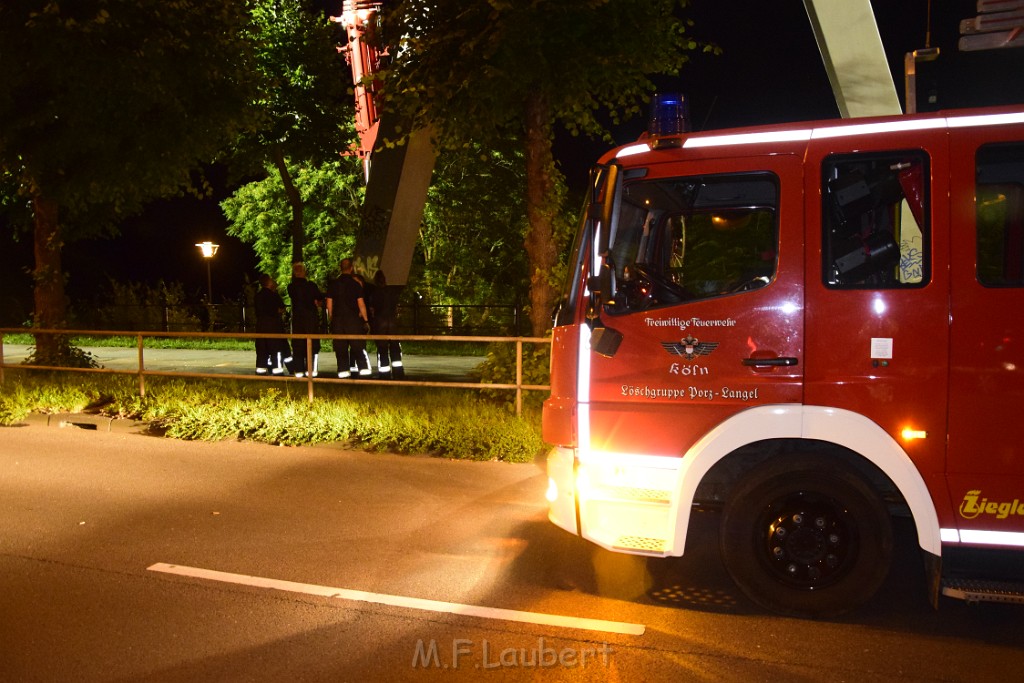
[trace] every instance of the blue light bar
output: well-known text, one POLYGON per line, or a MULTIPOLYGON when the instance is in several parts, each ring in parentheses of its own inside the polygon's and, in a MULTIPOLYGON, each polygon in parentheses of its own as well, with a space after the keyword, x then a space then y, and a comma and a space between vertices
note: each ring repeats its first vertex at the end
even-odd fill
POLYGON ((657 137, 677 135, 690 131, 688 105, 683 95, 676 93, 665 93, 663 94, 654 94, 651 101, 648 132, 651 137, 657 137))

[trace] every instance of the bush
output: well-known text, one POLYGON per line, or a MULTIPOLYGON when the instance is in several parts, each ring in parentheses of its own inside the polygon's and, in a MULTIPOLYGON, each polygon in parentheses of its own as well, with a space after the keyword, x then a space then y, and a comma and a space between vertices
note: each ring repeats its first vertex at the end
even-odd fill
POLYGON ((309 403, 304 386, 287 384, 282 388, 229 380, 202 381, 155 378, 147 382, 146 398, 139 397, 132 378, 58 373, 18 373, 18 379, 6 381, 0 400, 0 425, 21 421, 30 412, 75 412, 90 410, 112 416, 150 421, 152 428, 174 438, 209 441, 239 439, 284 445, 343 444, 352 448, 463 459, 528 462, 544 450, 537 410, 518 418, 505 407, 461 390, 412 390, 395 387, 319 387, 316 401, 309 403))
POLYGON ((21 422, 31 411, 25 397, 24 392, 20 390, 14 391, 6 391, 0 394, 0 425, 7 426, 21 422))
POLYGON ((93 355, 74 345, 72 340, 68 335, 46 333, 36 335, 36 342, 23 362, 27 365, 38 365, 56 367, 85 368, 98 368, 99 364, 93 355))
POLYGON ((153 331, 170 330, 197 330, 201 328, 200 314, 202 307, 188 307, 182 283, 166 283, 162 280, 152 287, 144 283, 122 283, 109 279, 110 292, 105 299, 107 303, 94 309, 95 315, 88 317, 91 323, 98 325, 98 329, 153 331))
MULTIPOLYGON (((493 343, 487 353, 487 358, 479 368, 479 378, 482 383, 501 384, 516 384, 516 343, 493 343)), ((523 383, 529 385, 546 385, 549 380, 548 376, 550 365, 550 344, 524 343, 522 358, 523 367, 522 371, 523 383)), ((523 406, 540 407, 547 396, 547 392, 535 391, 524 391, 523 406)), ((511 390, 484 392, 488 397, 509 404, 515 401, 515 394, 511 390)))

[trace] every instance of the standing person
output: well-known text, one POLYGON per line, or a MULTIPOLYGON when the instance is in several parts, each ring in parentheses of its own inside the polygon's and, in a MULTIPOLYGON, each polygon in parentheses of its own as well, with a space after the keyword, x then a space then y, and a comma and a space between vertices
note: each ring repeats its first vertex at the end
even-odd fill
MULTIPOLYGON (((267 274, 261 274, 258 279, 261 287, 254 297, 254 305, 256 317, 256 333, 277 333, 283 334, 286 332, 282 316, 285 311, 285 305, 277 290, 277 283, 267 274)), ((286 365, 292 361, 287 340, 279 339, 260 338, 256 340, 256 374, 281 374, 285 371, 286 365)))
MULTIPOLYGON (((372 311, 371 328, 375 335, 388 335, 397 333, 397 310, 398 300, 401 290, 400 286, 387 286, 385 273, 379 269, 374 277, 374 286, 371 296, 371 307, 372 311)), ((383 340, 377 339, 376 343, 378 364, 377 370, 380 379, 402 379, 404 375, 401 346, 397 340, 383 340)))
MULTIPOLYGON (((307 279, 305 265, 297 261, 292 268, 292 279, 287 288, 292 308, 292 333, 319 333, 320 311, 324 297, 318 286, 307 279)), ((296 377, 302 377, 308 372, 315 378, 318 374, 318 358, 322 342, 317 338, 312 339, 311 345, 312 357, 307 359, 307 338, 292 339, 293 365, 296 377)))
MULTIPOLYGON (((340 262, 341 275, 329 285, 326 295, 326 308, 332 334, 360 335, 368 333, 368 314, 362 285, 354 276, 352 260, 347 257, 340 262)), ((339 378, 360 377, 368 377, 371 373, 364 340, 358 339, 334 340, 334 345, 339 378)))

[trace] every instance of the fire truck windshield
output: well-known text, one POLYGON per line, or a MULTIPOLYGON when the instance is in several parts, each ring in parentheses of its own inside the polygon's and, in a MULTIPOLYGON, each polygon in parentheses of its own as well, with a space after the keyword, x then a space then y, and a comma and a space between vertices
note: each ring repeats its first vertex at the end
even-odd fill
POLYGON ((609 250, 609 261, 614 270, 617 289, 609 313, 618 313, 731 294, 765 286, 775 275, 778 237, 777 214, 778 178, 770 173, 646 179, 627 184, 624 189, 614 239, 609 250))

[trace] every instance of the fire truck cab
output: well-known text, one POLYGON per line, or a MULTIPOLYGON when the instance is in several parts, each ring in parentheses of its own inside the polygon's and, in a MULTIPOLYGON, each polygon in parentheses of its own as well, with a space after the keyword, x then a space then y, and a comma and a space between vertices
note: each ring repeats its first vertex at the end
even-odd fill
POLYGON ((894 543, 892 514, 911 516, 936 605, 939 593, 974 600, 1019 600, 1019 577, 960 571, 951 558, 995 552, 1024 554, 1024 111, 1019 106, 689 133, 653 128, 637 142, 608 152, 595 169, 573 256, 572 276, 554 319, 550 396, 544 407, 544 439, 555 446, 548 459, 550 518, 555 524, 613 551, 663 557, 683 555, 694 505, 721 505, 721 556, 734 581, 752 600, 773 611, 801 616, 836 615, 868 600, 887 576, 894 543))

